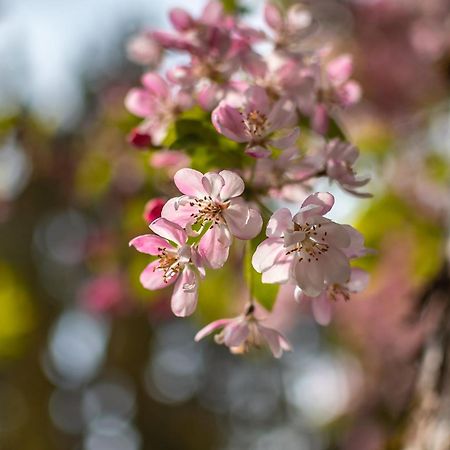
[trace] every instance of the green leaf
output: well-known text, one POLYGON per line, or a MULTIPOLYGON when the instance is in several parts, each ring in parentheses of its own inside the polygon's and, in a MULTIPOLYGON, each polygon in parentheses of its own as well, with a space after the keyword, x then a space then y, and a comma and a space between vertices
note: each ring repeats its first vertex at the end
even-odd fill
POLYGON ((275 303, 279 289, 279 285, 262 283, 260 274, 255 271, 251 263, 252 256, 260 242, 261 242, 266 238, 262 232, 260 235, 252 240, 247 242, 245 257, 245 278, 253 298, 265 308, 269 311, 271 311, 275 303))

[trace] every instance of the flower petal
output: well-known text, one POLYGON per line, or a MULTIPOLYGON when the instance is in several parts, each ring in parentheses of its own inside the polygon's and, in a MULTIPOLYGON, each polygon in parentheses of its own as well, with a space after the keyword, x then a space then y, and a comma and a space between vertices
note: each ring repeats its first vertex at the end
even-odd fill
POLYGON ((198 251, 201 257, 205 259, 209 266, 214 269, 217 269, 222 267, 228 258, 230 243, 227 236, 226 236, 223 228, 218 225, 213 225, 202 237, 198 247, 198 251))
POLYGON ((261 273, 267 270, 273 266, 281 255, 285 253, 284 243, 282 239, 278 238, 268 238, 258 245, 252 258, 252 263, 253 267, 257 272, 261 273))
POLYGON ((235 319, 220 319, 210 323, 203 328, 199 331, 197 333, 193 339, 197 342, 213 332, 219 328, 221 328, 227 325, 235 319))
POLYGON ((143 85, 147 90, 151 94, 155 97, 159 99, 166 100, 169 98, 170 94, 169 88, 165 80, 157 73, 150 72, 143 75, 141 80, 143 85))
POLYGON ((186 243, 188 237, 185 231, 178 225, 164 218, 159 218, 152 222, 149 226, 152 231, 160 236, 169 240, 179 245, 180 246, 186 243))
POLYGON ((351 270, 350 281, 346 284, 350 292, 355 292, 353 293, 359 292, 363 290, 367 287, 370 278, 369 274, 365 271, 359 268, 353 268, 351 270))
POLYGON ((129 245, 133 247, 140 252, 152 255, 158 255, 161 248, 170 248, 172 247, 168 241, 159 236, 155 235, 151 235, 147 234, 136 237, 130 241, 129 245))
POLYGON ((143 271, 140 275, 140 281, 144 288, 151 290, 156 290, 164 288, 170 285, 176 280, 177 276, 175 276, 166 281, 165 281, 163 277, 164 273, 161 269, 158 269, 159 263, 159 259, 149 264, 143 271))
POLYGON ((249 334, 249 328, 248 324, 245 319, 241 318, 236 319, 224 328, 224 342, 226 346, 231 347, 237 347, 241 345, 247 338, 249 334))
POLYGON ((232 140, 238 142, 245 142, 249 140, 249 136, 245 133, 245 128, 242 122, 242 117, 238 109, 232 107, 222 102, 212 113, 212 122, 217 131, 232 140))
POLYGON ((224 181, 224 185, 220 193, 220 197, 222 201, 225 201, 235 197, 239 196, 244 192, 245 186, 244 182, 241 177, 234 172, 227 170, 223 170, 219 173, 224 181))
POLYGON ((179 277, 175 285, 171 300, 171 307, 174 314, 179 317, 185 317, 190 315, 195 311, 198 298, 198 281, 195 273, 190 267, 185 267, 185 268, 179 277))
POLYGON ((269 237, 281 237, 285 231, 292 227, 292 214, 288 208, 281 208, 276 211, 271 217, 268 223, 266 231, 266 235, 269 237))
POLYGON ((183 228, 185 228, 187 224, 195 221, 194 215, 198 210, 197 208, 193 207, 188 203, 180 204, 180 197, 176 197, 171 199, 166 202, 161 212, 161 217, 162 217, 178 225, 183 228))
POLYGON ((174 176, 174 182, 177 187, 183 194, 196 197, 203 197, 206 193, 202 183, 203 174, 196 170, 189 168, 184 168, 177 171, 174 176))
POLYGON ((219 199, 220 192, 225 183, 224 179, 219 174, 212 172, 208 172, 203 176, 202 180, 202 184, 206 194, 210 196, 214 199, 219 199))
POLYGON ((331 320, 333 311, 333 306, 332 302, 328 297, 326 292, 323 292, 322 294, 312 300, 311 308, 312 308, 313 315, 317 323, 323 326, 325 326, 329 324, 331 320))

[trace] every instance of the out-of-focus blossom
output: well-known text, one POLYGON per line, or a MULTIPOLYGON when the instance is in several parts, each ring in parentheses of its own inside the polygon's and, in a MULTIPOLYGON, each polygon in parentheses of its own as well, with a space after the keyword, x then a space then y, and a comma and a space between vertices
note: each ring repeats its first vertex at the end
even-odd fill
POLYGON ((370 181, 370 177, 360 178, 355 174, 353 167, 359 155, 359 150, 353 145, 347 142, 337 139, 333 139, 325 143, 316 154, 305 158, 302 162, 304 169, 297 174, 300 177, 311 174, 320 175, 325 175, 331 180, 333 180, 340 184, 343 189, 350 193, 359 197, 370 197, 371 194, 358 192, 356 189, 365 185, 370 181), (305 168, 310 167, 310 172, 305 168))
POLYGON ((229 105, 225 102, 220 104, 212 113, 212 121, 218 132, 237 142, 247 143, 246 153, 257 158, 267 157, 272 153, 271 148, 284 149, 292 146, 296 141, 299 135, 298 127, 293 128, 296 118, 295 106, 289 99, 283 98, 273 103, 267 94, 266 90, 258 86, 253 86, 246 91, 244 108, 240 109, 229 105), (280 136, 279 131, 287 128, 285 133, 280 136))
POLYGON ((146 145, 149 140, 154 145, 160 145, 166 136, 168 128, 178 113, 184 110, 190 105, 190 101, 183 93, 178 91, 174 93, 166 81, 160 75, 150 72, 143 75, 141 81, 144 88, 134 88, 129 91, 125 100, 125 104, 129 112, 145 120, 133 131, 130 140, 138 146, 146 145))
POLYGON ((158 218, 161 217, 161 212, 163 207, 165 203, 165 200, 160 198, 155 198, 148 201, 145 206, 144 209, 143 217, 145 221, 149 224, 151 223, 158 218))
POLYGON ((264 14, 266 23, 274 31, 274 41, 277 50, 287 51, 291 53, 299 53, 302 39, 313 31, 314 21, 312 16, 304 4, 298 3, 292 5, 284 14, 274 3, 268 2, 265 6, 264 14))
POLYGON ((175 150, 167 150, 156 151, 151 154, 150 159, 150 165, 157 169, 169 169, 176 170, 184 167, 188 165, 190 161, 190 159, 186 154, 181 151, 175 150))
POLYGON ((295 289, 295 299, 299 302, 310 301, 312 312, 315 319, 318 323, 325 326, 330 323, 333 313, 335 304, 338 300, 342 300, 346 301, 350 300, 350 294, 359 292, 365 289, 369 281, 369 276, 364 270, 357 268, 352 268, 349 281, 343 284, 335 284, 327 285, 324 291, 318 297, 311 297, 307 295, 297 286, 295 289))
MULTIPOLYGON (((303 203, 298 213, 293 216, 287 208, 282 208, 275 212, 268 223, 266 234, 268 238, 259 245, 253 256, 252 263, 255 270, 262 274, 262 282, 267 283, 286 283, 293 280, 308 296, 316 297, 325 289, 326 285, 339 284, 344 284, 350 279, 350 270, 349 257, 346 253, 346 248, 353 253, 352 244, 357 242, 353 240, 349 231, 353 227, 340 225, 322 216, 332 209, 334 198, 330 193, 317 193, 309 196, 303 203)), ((357 233, 355 229, 352 234, 357 233)))
POLYGON ((79 291, 78 296, 80 303, 86 308, 94 313, 115 312, 125 309, 126 305, 125 301, 127 296, 124 278, 120 273, 113 273, 109 274, 106 274, 95 277, 84 284, 79 291))
POLYGON ((130 241, 130 245, 140 252, 158 257, 141 272, 140 281, 145 288, 151 290, 158 290, 176 282, 172 296, 171 305, 173 313, 177 316, 184 317, 192 314, 196 308, 198 296, 198 276, 205 276, 200 256, 195 248, 187 244, 188 235, 180 226, 163 218, 159 218, 150 224, 150 228, 155 234, 139 236, 130 241))
POLYGON ((134 36, 128 41, 126 49, 128 58, 133 62, 153 68, 157 67, 161 61, 163 54, 163 48, 155 41, 150 32, 146 31, 134 36))
POLYGON ((247 203, 240 197, 245 187, 243 180, 236 173, 226 170, 217 173, 209 172, 204 175, 196 170, 187 168, 180 170, 175 174, 174 181, 183 196, 174 198, 168 201, 162 210, 162 217, 177 223, 182 227, 200 225, 202 234, 203 227, 207 227, 207 231, 202 235, 199 244, 199 253, 209 264, 213 268, 220 268, 227 259, 233 235, 240 239, 250 239, 254 237, 260 232, 262 225, 262 219, 258 211, 249 207, 247 203))
POLYGON ((274 357, 280 358, 284 351, 291 351, 292 348, 289 342, 279 331, 262 325, 260 320, 255 317, 254 312, 254 306, 250 305, 245 313, 234 318, 224 319, 220 319, 209 324, 197 333, 195 337, 197 342, 218 329, 223 328, 221 332, 215 335, 215 342, 219 344, 223 344, 230 348, 231 353, 247 353, 252 347, 260 348, 264 342, 268 345, 274 357))

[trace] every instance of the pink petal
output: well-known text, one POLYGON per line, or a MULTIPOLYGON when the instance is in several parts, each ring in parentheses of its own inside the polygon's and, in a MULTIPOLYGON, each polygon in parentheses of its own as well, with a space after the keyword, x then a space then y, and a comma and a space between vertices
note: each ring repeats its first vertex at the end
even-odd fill
POLYGON ((236 319, 221 319, 214 321, 207 325, 199 331, 197 333, 193 339, 197 342, 213 332, 218 329, 223 327, 227 325, 231 322, 235 320, 236 319))
POLYGON ((181 31, 185 31, 193 27, 194 21, 190 14, 183 9, 179 8, 174 8, 170 10, 169 15, 170 20, 176 30, 181 31))
POLYGON ((350 238, 350 242, 348 246, 342 249, 345 255, 349 258, 355 258, 364 256, 373 252, 364 246, 364 236, 358 231, 350 225, 341 225, 345 229, 348 234, 350 238))
POLYGON ((249 334, 249 327, 247 322, 243 319, 236 319, 224 328, 224 342, 226 346, 231 347, 237 347, 241 345, 247 338, 249 334))
POLYGON ((266 231, 266 235, 269 237, 281 237, 287 229, 288 230, 293 225, 292 220, 292 215, 289 209, 285 208, 281 208, 276 211, 271 217, 268 223, 266 231))
POLYGON ((276 262, 278 258, 286 252, 282 238, 268 238, 259 244, 253 255, 252 260, 252 264, 254 268, 257 272, 261 273, 267 270, 273 266, 276 262))
POLYGON ((221 190, 220 195, 221 200, 224 201, 228 200, 232 198, 240 196, 243 192, 245 188, 245 184, 241 177, 234 172, 227 170, 223 170, 219 173, 224 181, 224 185, 221 190))
POLYGON ((264 10, 264 15, 266 23, 273 29, 277 31, 281 31, 284 24, 281 12, 277 6, 270 2, 266 2, 264 10))
POLYGON ((144 118, 150 116, 154 111, 154 101, 151 95, 146 91, 142 89, 136 88, 132 88, 128 93, 125 98, 125 105, 128 110, 133 114, 139 117, 144 118))
POLYGON ((211 25, 219 25, 223 18, 223 6, 221 2, 215 0, 211 0, 206 5, 201 16, 201 22, 211 25))
POLYGON ((307 295, 311 297, 317 297, 324 289, 324 271, 322 266, 322 262, 311 259, 309 263, 307 259, 304 259, 296 263, 294 273, 298 285, 305 293, 307 295))
POLYGON ((245 109, 247 113, 254 111, 258 111, 258 112, 268 116, 270 111, 270 100, 268 95, 265 89, 259 86, 251 86, 245 93, 246 98, 247 100, 245 109))
POLYGON ((326 291, 311 301, 311 306, 314 318, 320 325, 325 326, 329 324, 331 320, 333 311, 333 305, 331 300, 327 297, 326 291))
POLYGON ((174 182, 177 187, 183 194, 188 195, 195 197, 203 197, 206 193, 202 183, 203 174, 196 170, 189 168, 183 168, 176 172, 174 178, 174 182))
POLYGON ((291 276, 292 258, 282 257, 270 268, 262 272, 262 277, 261 279, 262 283, 271 284, 284 284, 288 282, 291 276))
POLYGON ((165 80, 159 75, 152 72, 150 72, 143 75, 141 80, 143 85, 149 92, 151 94, 160 99, 166 99, 169 97, 170 93, 168 86, 165 80))
POLYGON ((176 280, 177 276, 175 276, 166 281, 165 281, 163 277, 164 273, 161 269, 158 269, 159 263, 159 259, 149 264, 140 275, 140 281, 144 288, 151 290, 156 290, 164 288, 170 285, 176 280))
POLYGON ((199 91, 197 95, 197 99, 200 105, 204 110, 209 111, 216 107, 221 96, 222 91, 219 85, 215 83, 211 83, 206 86, 199 91))
POLYGON ((188 267, 186 267, 179 277, 175 285, 171 300, 171 307, 174 314, 179 317, 185 317, 190 315, 195 311, 198 298, 198 284, 196 275, 194 271, 188 267))
POLYGON ((349 54, 344 54, 334 59, 328 63, 327 68, 327 73, 331 83, 336 86, 341 85, 350 78, 353 68, 353 63, 352 58, 349 54))
POLYGON ((217 269, 222 267, 228 258, 230 244, 224 232, 223 228, 217 225, 214 225, 203 235, 200 241, 198 249, 200 256, 205 259, 211 268, 217 269))
POLYGON ((300 133, 300 128, 296 127, 283 136, 276 139, 274 139, 270 141, 270 145, 278 149, 279 149, 283 150, 293 146, 295 144, 299 137, 300 133))
POLYGON ((218 174, 213 172, 208 172, 203 176, 202 181, 202 185, 206 194, 210 196, 214 199, 218 199, 220 196, 220 192, 225 183, 224 179, 218 174))
POLYGON ((293 127, 297 121, 297 118, 294 103, 289 99, 284 98, 279 100, 275 102, 268 115, 268 121, 270 125, 270 131, 277 131, 281 129, 289 127, 293 127))
POLYGON ((239 198, 235 198, 231 202, 229 207, 222 212, 223 216, 232 235, 233 235, 240 239, 246 240, 251 239, 257 235, 258 235, 262 227, 262 218, 258 211, 249 208, 243 199, 239 198))
POLYGON ((338 89, 337 94, 340 103, 343 107, 347 107, 353 105, 358 102, 361 98, 362 94, 362 90, 360 84, 355 81, 350 80, 338 89))
POLYGON ((338 247, 344 251, 350 245, 351 239, 350 235, 345 226, 336 223, 330 220, 323 218, 318 219, 312 222, 316 224, 321 224, 321 228, 318 231, 318 236, 322 238, 322 241, 328 244, 333 246, 338 247), (326 236, 324 235, 326 232, 326 236))
POLYGON ((150 224, 150 229, 155 233, 175 243, 180 246, 186 243, 187 239, 187 235, 184 229, 175 223, 171 222, 164 218, 159 218, 150 224))
POLYGON ((343 252, 333 247, 329 247, 326 253, 321 255, 320 262, 323 266, 325 281, 330 285, 335 283, 344 285, 349 281, 350 275, 350 267, 349 260, 343 252))
POLYGON ((178 225, 183 228, 189 223, 193 223, 195 219, 193 215, 197 213, 198 209, 194 207, 190 206, 190 204, 178 205, 177 209, 176 205, 179 201, 179 197, 176 198, 173 198, 166 202, 161 212, 161 217, 162 217, 178 225))
POLYGON ((246 148, 245 153, 255 158, 266 158, 270 156, 272 152, 272 151, 267 148, 260 145, 254 145, 246 148))
POLYGON ((319 192, 312 194, 306 198, 302 205, 304 207, 309 205, 313 205, 319 207, 314 210, 315 215, 324 215, 331 210, 334 204, 334 196, 327 192, 319 192))
POLYGON ((317 104, 314 109, 313 114, 311 121, 312 121, 311 126, 314 131, 322 135, 326 135, 329 125, 329 117, 327 109, 325 105, 321 104, 317 104))
POLYGON ((258 329, 259 331, 266 341, 272 353, 275 358, 279 358, 282 356, 283 350, 287 351, 291 351, 291 346, 287 340, 277 331, 273 329, 258 324, 258 329))
POLYGON ((245 128, 242 122, 242 117, 238 109, 232 107, 222 102, 212 113, 212 122, 217 131, 232 140, 238 142, 246 142, 249 138, 245 131, 245 128))
POLYGON ((140 252, 152 255, 158 255, 161 248, 170 248, 172 247, 167 240, 159 236, 153 235, 142 235, 135 238, 130 241, 129 245, 133 247, 140 252))

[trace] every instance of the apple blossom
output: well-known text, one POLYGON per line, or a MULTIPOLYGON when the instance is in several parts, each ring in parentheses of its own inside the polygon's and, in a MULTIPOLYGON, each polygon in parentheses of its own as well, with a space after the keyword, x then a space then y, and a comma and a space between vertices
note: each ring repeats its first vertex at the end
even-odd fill
POLYGON ((295 106, 289 99, 284 98, 271 102, 266 90, 258 86, 252 86, 245 93, 245 103, 243 108, 236 108, 223 102, 212 112, 212 121, 217 131, 232 140, 243 143, 247 143, 246 153, 257 158, 266 157, 271 154, 271 148, 285 149, 293 145, 299 136, 299 129, 293 126, 296 120, 295 106), (282 130, 287 130, 283 135, 278 134, 282 130))
POLYGON ((184 317, 192 314, 196 308, 198 296, 198 276, 204 276, 204 271, 201 259, 195 247, 187 244, 188 238, 187 232, 179 226, 163 218, 159 218, 150 224, 150 229, 156 234, 141 235, 131 240, 129 245, 140 252, 158 257, 149 264, 140 275, 141 284, 148 290, 157 290, 175 283, 171 301, 172 312, 177 316, 184 317))
POLYGON ((274 213, 268 223, 266 233, 268 238, 259 245, 252 259, 253 266, 257 272, 262 273, 262 281, 266 283, 286 283, 293 280, 308 296, 317 297, 325 288, 326 284, 343 284, 347 282, 350 276, 349 256, 345 253, 345 249, 350 247, 352 239, 347 227, 323 217, 332 207, 334 203, 334 197, 328 193, 316 193, 309 196, 303 203, 298 213, 293 216, 287 208, 280 209, 274 213))
POLYGON ((198 246, 199 253, 209 264, 213 268, 220 268, 227 259, 233 235, 240 239, 252 239, 260 232, 262 225, 262 220, 258 211, 249 207, 245 201, 240 197, 245 188, 243 180, 232 171, 224 170, 218 173, 209 172, 204 175, 196 170, 186 168, 178 171, 174 177, 174 181, 183 196, 171 199, 167 202, 162 211, 162 217, 172 221, 183 227, 197 225, 205 228, 198 246))
POLYGON ((278 331, 262 325, 260 320, 255 317, 254 312, 254 306, 251 304, 245 313, 234 318, 226 319, 220 319, 209 324, 199 331, 195 337, 195 341, 199 341, 216 330, 222 328, 221 332, 215 336, 215 342, 219 344, 223 344, 229 347, 231 352, 237 354, 248 352, 253 347, 260 348, 264 342, 268 345, 274 357, 281 358, 283 351, 291 351, 291 345, 285 337, 278 331))

